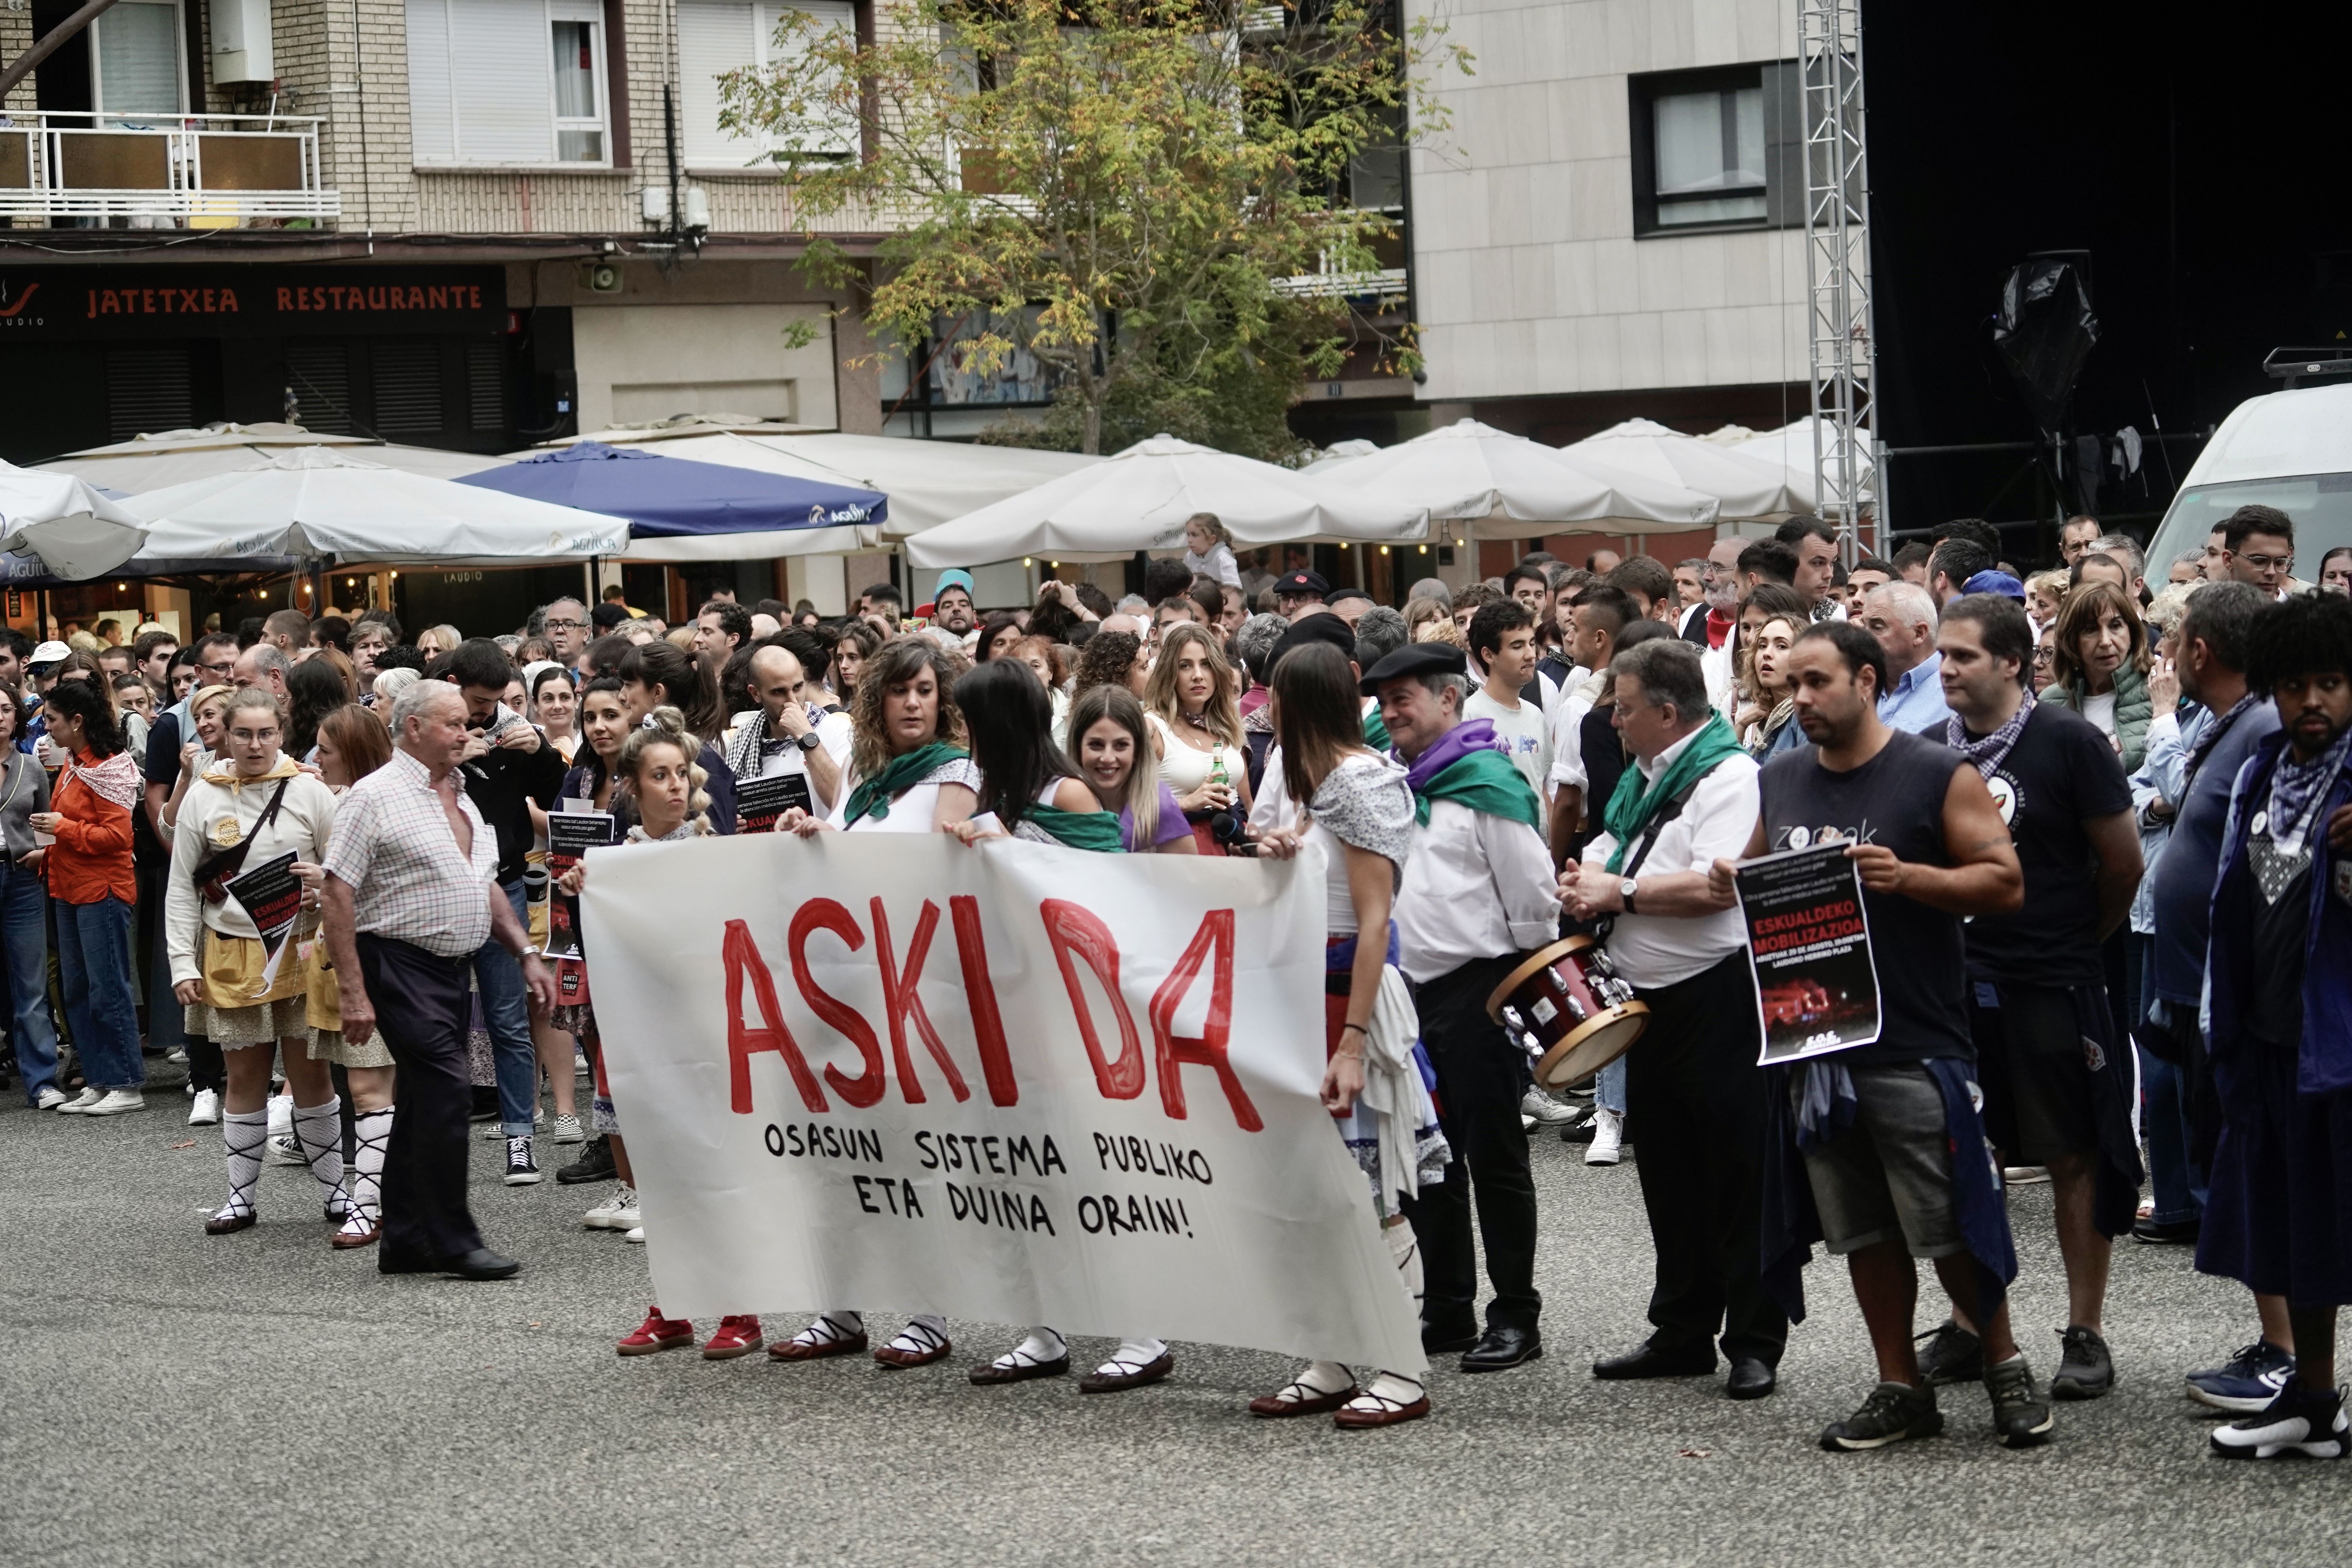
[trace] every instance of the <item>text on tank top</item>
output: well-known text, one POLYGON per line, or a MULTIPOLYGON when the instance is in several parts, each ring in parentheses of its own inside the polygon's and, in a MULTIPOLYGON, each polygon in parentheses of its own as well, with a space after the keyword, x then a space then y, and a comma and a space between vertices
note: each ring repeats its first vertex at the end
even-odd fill
MULTIPOLYGON (((1857 768, 1841 773, 1822 766, 1817 749, 1808 746, 1773 757, 1760 775, 1761 809, 1768 854, 1809 847, 1834 840, 1881 846, 1906 862, 1938 867, 1952 865, 1943 833, 1943 805, 1954 772, 1965 760, 1938 742, 1897 731, 1876 756, 1857 768)), ((1840 1054, 1848 1062, 1973 1056, 1967 1020, 1965 953, 1960 919, 1904 896, 1865 889, 1864 899, 1881 995, 1882 1032, 1877 1044, 1840 1054)))

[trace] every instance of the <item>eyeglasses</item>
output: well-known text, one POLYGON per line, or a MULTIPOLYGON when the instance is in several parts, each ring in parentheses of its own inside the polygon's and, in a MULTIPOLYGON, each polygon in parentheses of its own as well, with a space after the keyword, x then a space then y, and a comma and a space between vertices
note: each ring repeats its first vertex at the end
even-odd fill
POLYGON ((2294 556, 2290 554, 2275 556, 2253 553, 2242 553, 2240 558, 2257 572, 2277 571, 2284 573, 2289 571, 2293 565, 2294 556))
POLYGON ((573 619, 554 619, 551 618, 542 623, 546 630, 552 631, 572 631, 587 629, 588 622, 573 619))

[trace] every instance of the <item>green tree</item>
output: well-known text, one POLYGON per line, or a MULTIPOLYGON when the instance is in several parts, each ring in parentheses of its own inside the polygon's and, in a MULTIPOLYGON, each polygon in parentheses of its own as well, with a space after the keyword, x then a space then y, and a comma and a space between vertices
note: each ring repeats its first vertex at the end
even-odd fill
MULTIPOLYGON (((1444 129, 1444 111, 1423 89, 1433 68, 1470 63, 1432 24, 1396 32, 1377 0, 1313 0, 1308 13, 1202 0, 896 0, 867 44, 790 9, 779 29, 779 65, 727 78, 722 123, 763 143, 793 184, 796 206, 812 218, 858 215, 884 232, 866 314, 878 331, 910 345, 947 331, 962 370, 990 375, 1025 352, 1059 380, 1060 404, 1035 436, 1096 454, 1112 440, 1164 428, 1267 457, 1288 441, 1280 415, 1305 375, 1331 375, 1368 329, 1339 289, 1285 287, 1287 278, 1376 273, 1375 245, 1394 234, 1389 218, 1343 200, 1348 172, 1361 153, 1395 142, 1407 122, 1423 137, 1444 129)), ((804 265, 821 280, 837 283, 860 270, 835 244, 812 236, 804 265)), ((1397 372, 1418 368, 1410 327, 1377 334, 1372 348, 1397 372)))

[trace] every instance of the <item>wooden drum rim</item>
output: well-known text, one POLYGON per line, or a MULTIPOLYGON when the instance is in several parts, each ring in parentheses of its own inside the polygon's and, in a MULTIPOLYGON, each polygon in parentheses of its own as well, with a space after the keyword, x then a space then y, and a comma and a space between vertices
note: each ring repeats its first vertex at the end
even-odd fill
POLYGON ((1503 980, 1488 997, 1486 1007, 1491 1021, 1502 1023, 1502 1012, 1512 993, 1538 972, 1549 968, 1561 957, 1593 946, 1593 938, 1580 933, 1554 942, 1529 955, 1503 980))

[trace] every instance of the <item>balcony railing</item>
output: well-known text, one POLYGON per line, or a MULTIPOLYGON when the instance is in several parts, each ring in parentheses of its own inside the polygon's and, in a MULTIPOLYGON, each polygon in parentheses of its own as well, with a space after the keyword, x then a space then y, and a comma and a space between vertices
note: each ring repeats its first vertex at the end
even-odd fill
POLYGON ((0 216, 55 224, 58 219, 147 220, 143 226, 237 227, 257 219, 331 218, 341 215, 340 194, 324 186, 320 163, 318 119, 273 115, 146 115, 44 110, 35 115, 0 116, 0 216))

